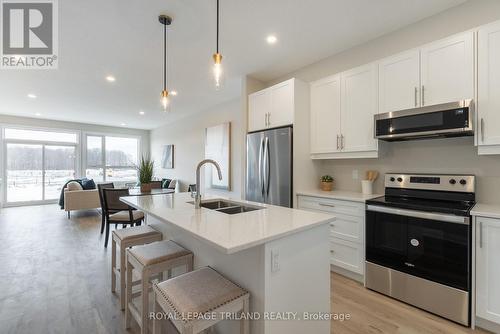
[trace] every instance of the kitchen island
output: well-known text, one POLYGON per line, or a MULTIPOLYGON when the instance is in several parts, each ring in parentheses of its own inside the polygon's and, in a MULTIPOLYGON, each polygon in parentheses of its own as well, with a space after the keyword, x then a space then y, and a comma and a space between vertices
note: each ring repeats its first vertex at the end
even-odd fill
MULTIPOLYGON (((190 193, 178 193, 165 195, 123 197, 122 201, 144 212, 149 225, 163 233, 164 239, 171 239, 193 252, 195 268, 209 265, 251 293, 250 315, 257 319, 250 322, 250 332, 257 334, 269 333, 276 334, 306 333, 325 334, 330 333, 330 268, 329 225, 336 217, 325 214, 243 201, 237 201, 254 209, 249 212, 230 214, 206 208, 195 209, 190 193)), ((221 323, 217 328, 218 333, 239 333, 239 325, 237 321, 229 320, 221 323)), ((218 197, 204 197, 204 203, 222 198, 218 197)))

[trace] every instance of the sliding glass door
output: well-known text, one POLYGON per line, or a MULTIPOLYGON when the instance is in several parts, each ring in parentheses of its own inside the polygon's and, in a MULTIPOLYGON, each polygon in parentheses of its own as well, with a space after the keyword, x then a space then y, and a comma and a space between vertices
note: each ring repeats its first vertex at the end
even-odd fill
POLYGON ((76 133, 30 129, 5 128, 4 133, 5 144, 4 148, 5 156, 5 196, 6 204, 15 205, 37 203, 52 202, 59 198, 62 188, 67 181, 75 178, 76 176, 78 138, 76 133))

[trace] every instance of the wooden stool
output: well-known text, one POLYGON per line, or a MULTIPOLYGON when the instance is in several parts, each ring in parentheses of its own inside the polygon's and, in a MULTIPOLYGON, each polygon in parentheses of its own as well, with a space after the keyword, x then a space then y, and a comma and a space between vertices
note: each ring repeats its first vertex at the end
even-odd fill
MULTIPOLYGON (((199 333, 223 320, 222 315, 228 313, 247 313, 249 309, 249 293, 214 270, 209 267, 205 267, 153 285, 154 297, 154 313, 163 311, 181 334, 192 334, 199 333), (213 318, 200 316, 208 312, 215 314, 213 318)), ((240 325, 240 334, 249 334, 249 319, 243 316, 240 325)), ((153 322, 153 334, 160 334, 160 326, 157 320, 153 322)))
POLYGON ((137 227, 133 227, 116 230, 113 231, 112 236, 112 253, 111 276, 112 274, 111 291, 114 293, 116 289, 116 276, 120 276, 120 297, 121 309, 125 310, 125 284, 126 262, 126 249, 133 246, 142 245, 153 242, 162 240, 162 233, 159 232, 148 226, 141 226, 137 227), (120 251, 120 267, 116 268, 116 244, 118 244, 120 251))
POLYGON ((146 245, 140 246, 127 250, 127 281, 126 285, 127 289, 126 294, 126 329, 130 328, 131 315, 136 320, 141 329, 142 334, 148 333, 148 323, 149 300, 150 280, 152 276, 159 274, 163 279, 163 272, 167 271, 170 278, 173 267, 186 266, 187 271, 192 271, 193 267, 193 253, 189 251, 172 241, 168 240, 164 240, 146 245), (133 270, 139 271, 141 277, 142 285, 140 293, 142 300, 140 311, 133 303, 133 298, 136 294, 132 295, 132 274, 133 270))

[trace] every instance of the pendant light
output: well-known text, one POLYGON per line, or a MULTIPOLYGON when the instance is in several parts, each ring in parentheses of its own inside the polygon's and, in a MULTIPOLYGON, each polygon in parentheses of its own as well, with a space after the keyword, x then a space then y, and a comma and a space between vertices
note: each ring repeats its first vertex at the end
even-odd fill
POLYGON ((216 0, 217 7, 216 40, 216 52, 213 56, 214 65, 213 67, 213 71, 215 83, 215 86, 217 90, 219 89, 222 83, 222 63, 221 65, 222 60, 222 56, 219 52, 219 0, 216 0))
POLYGON ((172 23, 172 17, 165 15, 159 15, 159 21, 164 27, 164 31, 163 36, 164 34, 163 57, 163 88, 161 94, 161 103, 164 111, 166 112, 168 108, 169 104, 169 92, 167 89, 167 32, 167 26, 172 23))

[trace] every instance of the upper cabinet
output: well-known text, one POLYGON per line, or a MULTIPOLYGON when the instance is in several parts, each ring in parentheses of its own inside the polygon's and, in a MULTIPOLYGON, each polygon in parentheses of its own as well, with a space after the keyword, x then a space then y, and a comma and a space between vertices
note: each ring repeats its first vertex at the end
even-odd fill
POLYGON ((478 150, 479 154, 500 154, 500 21, 480 28, 478 34, 478 76, 477 123, 477 134, 478 150))
POLYGON ((456 101, 464 99, 470 99, 474 98, 474 37, 473 32, 467 32, 424 46, 421 50, 421 105, 424 106, 456 101))
POLYGON ((310 88, 311 142, 311 158, 316 159, 361 158, 377 157, 377 142, 374 138, 373 117, 377 112, 378 108, 377 100, 378 96, 377 67, 375 63, 360 67, 311 83, 310 88))
POLYGON ((341 119, 341 80, 340 75, 335 75, 310 84, 310 94, 311 127, 310 131, 311 137, 311 153, 328 153, 340 151, 341 119))
POLYGON ((248 131, 255 131, 283 126, 293 124, 294 120, 295 102, 295 89, 296 79, 291 79, 249 95, 248 106, 248 131))
POLYGON ((379 112, 382 113, 413 108, 420 106, 420 53, 417 49, 411 51, 402 53, 398 55, 384 59, 379 64, 379 112))
POLYGON ((377 141, 374 137, 374 116, 377 112, 378 108, 378 71, 376 63, 373 63, 350 70, 342 73, 341 78, 342 83, 341 90, 341 127, 342 131, 340 144, 343 152, 372 152, 377 150, 377 141))

